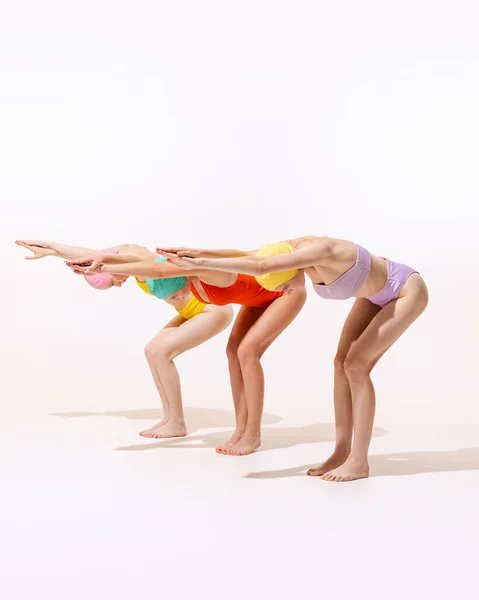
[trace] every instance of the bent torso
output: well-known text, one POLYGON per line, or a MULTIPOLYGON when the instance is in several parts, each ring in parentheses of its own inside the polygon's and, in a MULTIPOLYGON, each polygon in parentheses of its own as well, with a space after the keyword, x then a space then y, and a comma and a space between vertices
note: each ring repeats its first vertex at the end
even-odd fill
POLYGON ((243 306, 258 307, 266 307, 273 301, 284 294, 281 292, 271 292, 262 287, 252 275, 238 274, 233 284, 227 287, 222 287, 209 284, 201 276, 201 280, 197 278, 191 278, 192 290, 198 300, 209 303, 222 306, 229 304, 238 304, 243 306))
MULTIPOLYGON (((305 268, 305 272, 315 284, 330 285, 355 265, 357 260, 357 244, 350 241, 332 238, 311 236, 308 236, 287 241, 296 250, 321 242, 324 256, 320 264, 305 268)), ((357 291, 354 296, 359 297, 373 296, 383 289, 388 275, 388 265, 386 259, 371 254, 371 265, 369 274, 365 282, 357 291)))

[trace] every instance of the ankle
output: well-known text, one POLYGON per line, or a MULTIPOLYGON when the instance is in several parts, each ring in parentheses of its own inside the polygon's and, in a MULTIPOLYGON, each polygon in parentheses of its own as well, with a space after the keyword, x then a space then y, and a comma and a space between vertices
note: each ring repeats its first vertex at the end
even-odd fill
POLYGON ((367 454, 355 452, 351 452, 348 457, 348 461, 353 463, 356 464, 361 465, 368 464, 368 458, 367 454))
POLYGON ((351 452, 351 444, 345 443, 337 443, 334 450, 334 454, 337 455, 345 456, 349 456, 351 452))

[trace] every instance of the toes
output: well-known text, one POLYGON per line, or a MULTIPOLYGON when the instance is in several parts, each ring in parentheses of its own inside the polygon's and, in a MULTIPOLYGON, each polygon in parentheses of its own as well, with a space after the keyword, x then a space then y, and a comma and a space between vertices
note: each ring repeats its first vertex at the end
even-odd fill
POLYGON ((232 451, 232 455, 237 456, 243 456, 249 452, 246 450, 238 449, 233 448, 232 451))
POLYGON ((241 450, 232 450, 231 454, 235 456, 244 456, 252 454, 255 450, 253 449, 245 449, 241 450))

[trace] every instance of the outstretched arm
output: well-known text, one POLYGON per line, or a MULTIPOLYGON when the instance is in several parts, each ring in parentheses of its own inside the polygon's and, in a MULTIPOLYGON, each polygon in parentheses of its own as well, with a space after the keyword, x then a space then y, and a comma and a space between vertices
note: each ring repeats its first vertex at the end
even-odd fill
POLYGON ((82 247, 64 245, 49 241, 39 240, 17 240, 15 243, 33 252, 33 256, 27 257, 29 260, 41 258, 47 256, 53 256, 58 258, 74 260, 86 255, 93 256, 97 258, 102 254, 101 252, 82 247))
POLYGON ((31 251, 34 255, 26 257, 27 260, 32 260, 42 258, 46 256, 51 256, 68 260, 76 265, 89 263, 94 268, 101 264, 113 264, 131 263, 144 260, 145 258, 133 253, 128 255, 124 254, 112 254, 83 247, 74 246, 70 246, 49 241, 29 240, 26 241, 18 240, 14 243, 31 251))
POLYGON ((195 269, 199 268, 223 271, 237 273, 249 274, 255 276, 263 275, 267 273, 294 269, 307 268, 321 263, 326 253, 326 246, 322 241, 318 241, 292 253, 283 254, 271 257, 248 256, 239 258, 182 258, 174 254, 160 253, 167 257, 170 262, 185 269, 195 269))
POLYGON ((180 257, 203 258, 223 258, 244 257, 256 254, 257 250, 245 251, 234 249, 201 249, 181 247, 159 247, 155 250, 160 254, 165 253, 174 254, 180 257))
POLYGON ((69 264, 76 272, 87 274, 91 274, 97 272, 131 276, 142 278, 160 279, 162 278, 188 276, 200 276, 205 273, 204 269, 193 268, 185 271, 185 269, 177 266, 169 262, 160 263, 149 260, 144 260, 130 263, 118 264, 103 264, 97 267, 92 266, 78 266, 75 261, 69 264))

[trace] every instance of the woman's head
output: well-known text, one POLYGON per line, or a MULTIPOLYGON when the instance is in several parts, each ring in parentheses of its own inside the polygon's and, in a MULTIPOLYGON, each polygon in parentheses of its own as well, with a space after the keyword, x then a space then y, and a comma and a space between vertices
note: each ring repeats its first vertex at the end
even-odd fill
MULTIPOLYGON (((84 275, 86 282, 92 287, 99 290, 106 290, 112 287, 121 287, 128 278, 128 276, 122 275, 115 275, 107 273, 99 273, 92 275, 84 275)), ((107 254, 117 254, 118 251, 112 248, 107 248, 100 251, 107 254)))
MULTIPOLYGON (((297 269, 294 269, 286 271, 268 273, 264 275, 258 276, 255 279, 261 286, 270 291, 284 291, 278 288, 283 287, 286 283, 295 278, 299 273, 297 269)), ((270 244, 264 246, 257 252, 257 256, 264 257, 270 257, 288 253, 294 252, 294 248, 288 244, 282 242, 270 244)))

